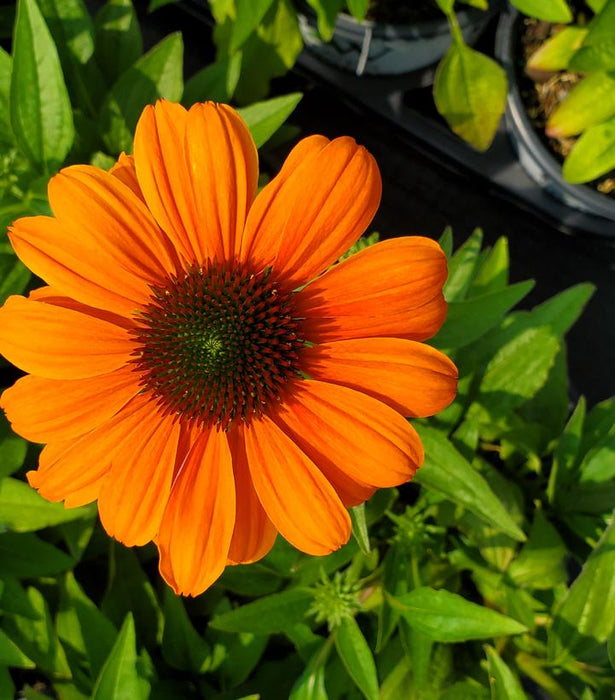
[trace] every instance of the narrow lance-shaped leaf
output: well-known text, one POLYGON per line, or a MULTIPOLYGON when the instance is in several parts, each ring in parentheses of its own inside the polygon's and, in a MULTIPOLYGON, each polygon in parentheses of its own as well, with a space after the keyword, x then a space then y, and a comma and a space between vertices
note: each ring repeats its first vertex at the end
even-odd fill
POLYGON ((15 532, 29 532, 87 516, 89 512, 83 508, 67 509, 60 503, 53 503, 46 500, 24 482, 13 478, 8 477, 0 480, 0 526, 15 532))
POLYGON ((10 123, 10 86, 12 67, 12 60, 10 55, 0 46, 0 145, 5 146, 12 144, 13 140, 10 123))
POLYGON ((567 23, 572 21, 573 16, 569 6, 566 0, 511 0, 512 5, 525 14, 545 21, 557 23, 567 23))
POLYGON ((439 65, 436 74, 433 91, 435 103, 439 113, 445 118, 454 132, 479 151, 484 151, 491 145, 505 107, 507 88, 507 81, 503 69, 492 59, 472 49, 465 44, 459 28, 453 23, 454 39, 453 43, 439 65))
POLYGON ((547 72, 565 70, 568 66, 571 59, 582 44, 587 34, 588 29, 572 26, 566 27, 551 37, 540 46, 530 57, 527 64, 527 68, 547 72))
POLYGON ((526 537, 512 519, 503 505, 495 495, 483 477, 467 462, 442 433, 430 427, 418 425, 416 426, 424 446, 426 456, 424 465, 417 473, 415 480, 421 484, 443 495, 455 503, 467 508, 488 523, 518 541, 523 541, 526 537))
POLYGON ((481 249, 483 237, 483 233, 481 229, 475 229, 465 242, 461 245, 451 258, 448 264, 448 276, 443 291, 447 302, 463 299, 472 282, 473 277, 480 260, 479 256, 481 249))
POLYGON ((486 645, 485 650, 487 655, 488 663, 489 680, 491 688, 492 700, 526 700, 527 697, 523 690, 519 681, 512 671, 502 659, 493 647, 486 645))
POLYGON ((515 620, 491 609, 466 600, 462 596, 446 591, 421 586, 398 598, 391 598, 391 603, 398 608, 410 626, 440 642, 447 643, 465 642, 474 639, 488 639, 493 637, 520 634, 527 628, 515 620))
POLYGON ((309 661, 304 671, 294 684, 288 700, 328 700, 325 684, 325 670, 326 664, 333 642, 333 638, 331 635, 313 655, 309 661))
POLYGON ((188 108, 196 102, 210 100, 218 102, 229 102, 235 91, 240 75, 242 63, 242 53, 238 51, 230 57, 219 58, 214 62, 197 72, 186 82, 182 99, 182 104, 188 108))
POLYGON ((589 26, 589 30, 582 46, 571 59, 569 66, 571 70, 585 73, 600 70, 615 70, 615 3, 610 1, 606 3, 599 13, 592 21, 589 26))
POLYGON ((94 58, 94 27, 90 14, 82 0, 37 0, 55 42, 71 99, 74 106, 83 110, 93 119, 105 91, 105 82, 100 69, 94 58))
POLYGON ((577 135, 589 128, 606 121, 615 116, 615 72, 599 71, 588 75, 572 89, 568 96, 556 109, 551 115, 546 125, 546 135, 552 138, 558 138, 577 135))
POLYGON ((548 634, 548 657, 553 660, 561 660, 568 655, 578 659, 592 652, 595 648, 608 640, 615 628, 615 577, 612 573, 615 569, 615 521, 612 521, 557 610, 551 627, 548 634))
MULTIPOLYGON (((607 173, 615 167, 615 118, 608 121, 591 127, 584 132, 574 145, 571 151, 564 162, 562 173, 565 180, 571 183, 584 183, 595 179, 607 173)), ((613 43, 615 47, 615 37, 613 43)))
POLYGON ((302 93, 290 93, 290 94, 274 98, 239 109, 239 113, 248 126, 257 146, 261 147, 278 129, 288 118, 302 98, 302 93))
POLYGON ((159 98, 164 98, 174 101, 180 101, 183 90, 182 66, 183 56, 183 41, 180 33, 175 33, 168 36, 155 46, 120 77, 110 90, 101 110, 99 122, 102 137, 110 153, 117 154, 131 149, 134 131, 139 117, 146 104, 153 103, 159 98))
POLYGON ((442 349, 457 349, 465 346, 475 341, 497 325, 502 319, 506 313, 531 291, 534 285, 533 280, 515 284, 496 291, 455 302, 449 303, 446 321, 438 333, 429 343, 442 349))
POLYGON ((232 55, 246 40, 256 29, 271 6, 274 0, 236 0, 236 19, 232 26, 229 53, 232 55))
POLYGON ((262 598, 213 618, 209 625, 215 629, 233 632, 251 632, 255 634, 271 634, 285 631, 289 627, 302 621, 312 602, 312 596, 309 590, 296 588, 262 598))
POLYGON ((132 615, 128 613, 113 647, 97 679, 92 695, 92 700, 107 700, 111 697, 115 700, 138 700, 142 697, 141 686, 137 669, 136 635, 132 615))
POLYGON ((96 17, 95 26, 95 58, 98 65, 103 71, 108 85, 110 86, 139 59, 143 51, 142 38, 138 20, 131 0, 108 0, 96 17))
POLYGON ((72 110, 57 51, 52 37, 35 0, 19 0, 13 45, 13 67, 11 80, 10 101, 11 126, 18 147, 36 167, 48 174, 56 170, 62 163, 72 145, 75 136, 72 110))
POLYGON ((363 554, 368 555, 370 554, 371 550, 365 512, 365 504, 361 504, 350 509, 350 515, 352 523, 352 532, 363 554))
POLYGON ((379 695, 378 690, 378 681, 374 659, 371 651, 355 619, 347 617, 335 631, 335 644, 340 658, 350 676, 367 700, 377 700, 379 695))
POLYGON ((191 671, 196 674, 202 673, 210 652, 209 645, 195 630, 185 610, 182 600, 178 597, 167 586, 165 590, 163 611, 165 620, 162 642, 162 654, 169 665, 176 669, 191 671))

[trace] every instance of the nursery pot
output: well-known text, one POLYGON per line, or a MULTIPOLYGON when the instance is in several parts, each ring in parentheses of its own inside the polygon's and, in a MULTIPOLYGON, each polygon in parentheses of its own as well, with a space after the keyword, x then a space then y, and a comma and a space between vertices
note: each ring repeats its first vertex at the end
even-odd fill
MULTIPOLYGON (((419 70, 435 63, 445 54, 451 43, 450 29, 445 17, 418 22, 414 24, 381 24, 367 20, 361 23, 348 14, 342 13, 338 16, 333 37, 330 42, 325 42, 319 37, 315 14, 305 2, 297 2, 299 26, 307 50, 326 63, 358 75, 391 76, 419 70)), ((456 12, 465 40, 469 43, 475 42, 494 10, 484 11, 469 7, 456 12)), ((494 1, 490 4, 495 7, 499 3, 494 1)))
POLYGON ((517 23, 523 16, 515 10, 510 8, 501 14, 496 35, 496 56, 506 71, 509 85, 505 118, 508 133, 521 165, 529 177, 538 185, 550 194, 570 207, 588 214, 605 218, 615 222, 615 200, 585 185, 577 185, 566 182, 563 178, 561 165, 539 138, 528 116, 518 87, 516 69, 518 58, 515 54, 517 23))

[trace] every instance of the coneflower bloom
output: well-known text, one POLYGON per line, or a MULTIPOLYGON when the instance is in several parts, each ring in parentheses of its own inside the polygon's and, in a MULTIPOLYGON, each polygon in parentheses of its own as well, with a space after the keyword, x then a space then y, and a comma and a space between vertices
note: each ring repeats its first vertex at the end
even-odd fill
POLYGON ((258 157, 250 132, 233 108, 211 103, 194 105, 190 110, 164 100, 145 109, 137 125, 133 156, 122 156, 109 173, 92 166, 70 166, 51 179, 48 192, 53 216, 24 217, 13 224, 9 235, 18 257, 48 284, 25 297, 11 296, 0 311, 0 352, 28 374, 2 395, 1 403, 15 431, 31 441, 45 444, 37 470, 28 472, 29 483, 45 498, 73 507, 97 500, 102 525, 110 535, 129 546, 155 541, 160 553, 160 573, 177 593, 197 595, 213 583, 228 564, 255 562, 269 551, 278 533, 307 554, 324 555, 346 543, 352 530, 347 508, 365 501, 377 489, 409 481, 424 458, 421 443, 405 416, 430 416, 450 403, 456 391, 456 368, 443 354, 422 343, 440 328, 447 310, 441 289, 447 274, 445 256, 436 242, 416 236, 381 242, 335 265, 336 261, 364 232, 379 205, 382 183, 373 157, 350 138, 307 137, 292 150, 280 173, 257 195, 258 157))

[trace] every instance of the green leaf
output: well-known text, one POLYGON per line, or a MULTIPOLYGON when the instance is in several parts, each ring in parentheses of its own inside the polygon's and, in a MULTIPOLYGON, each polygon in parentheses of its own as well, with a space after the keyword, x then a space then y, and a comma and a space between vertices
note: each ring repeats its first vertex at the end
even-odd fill
POLYGON ((71 104, 61 68, 57 50, 52 37, 35 0, 19 0, 13 46, 13 67, 10 94, 11 127, 18 147, 36 167, 40 168, 47 174, 51 174, 61 165, 72 145, 75 136, 71 104))
POLYGON ((600 541, 584 565, 581 572, 555 612, 552 626, 548 631, 548 654, 550 659, 560 661, 568 655, 581 660, 599 645, 603 644, 609 639, 615 628, 615 578, 613 574, 615 567, 615 522, 611 522, 600 541))
POLYGON ((308 3, 316 13, 317 17, 317 21, 318 31, 322 39, 327 42, 332 39, 338 14, 341 12, 344 5, 344 0, 307 0, 308 3))
POLYGON ((171 589, 167 587, 164 593, 163 611, 165 620, 162 641, 162 654, 169 665, 176 669, 190 671, 195 674, 203 673, 210 654, 209 645, 195 630, 186 612, 181 598, 175 595, 171 589))
POLYGON ((349 509, 352 525, 352 531, 362 553, 366 556, 370 554, 371 550, 365 512, 365 505, 364 503, 349 509))
POLYGON ((143 49, 142 38, 138 20, 131 0, 108 0, 96 17, 95 26, 95 61, 103 71, 108 86, 113 85, 123 73, 129 69, 141 56, 143 49))
MULTIPOLYGON (((23 293, 31 277, 31 273, 19 259, 12 253, 0 253, 0 304, 3 304, 10 295, 23 293)), ((3 471, 0 466, 0 473, 3 471)))
POLYGON ((377 700, 379 696, 378 680, 373 655, 367 642, 354 618, 346 618, 335 632, 335 643, 338 654, 347 671, 354 682, 368 700, 377 700))
POLYGON ((452 257, 453 245, 453 234, 451 226, 447 226, 444 230, 438 241, 438 242, 446 256, 448 261, 452 257))
POLYGON ((16 696, 16 688, 8 668, 0 665, 0 700, 13 700, 16 696))
POLYGON ((148 7, 148 13, 151 13, 160 8, 167 5, 178 1, 176 0, 150 0, 148 7))
POLYGON ((2 588, 0 596, 0 610, 13 614, 17 614, 34 620, 39 619, 39 614, 36 609, 32 604, 26 592, 18 581, 14 577, 3 575, 0 584, 2 588))
POLYGON ((431 637, 436 641, 447 643, 463 642, 475 639, 486 639, 494 637, 519 634, 526 631, 526 627, 515 620, 483 606, 468 601, 461 596, 446 590, 437 590, 427 587, 417 588, 402 596, 392 599, 391 603, 399 609, 410 626, 431 637))
POLYGON ((110 550, 109 571, 109 581, 101 605, 101 610, 116 626, 120 626, 129 612, 134 619, 139 638, 145 645, 151 647, 160 642, 162 631, 162 613, 156 595, 148 578, 144 572, 134 551, 112 541, 110 550))
POLYGON ((585 398, 581 397, 561 436, 558 441, 554 451, 552 468, 549 477, 547 492, 550 502, 554 502, 558 499, 562 486, 572 482, 581 444, 586 408, 585 398))
POLYGON ((511 411, 533 396, 545 383, 560 346, 558 338, 548 326, 528 329, 500 348, 487 366, 480 387, 478 397, 468 410, 467 420, 488 423, 508 416, 511 411))
POLYGON ((235 0, 236 4, 236 20, 233 25, 231 32, 230 46, 229 51, 231 55, 238 50, 253 32, 257 29, 266 13, 273 4, 274 0, 235 0))
POLYGON ((541 509, 537 509, 527 541, 518 556, 510 565, 507 573, 517 586, 535 589, 551 589, 566 581, 565 558, 567 550, 556 529, 547 519, 541 509))
POLYGON ((61 503, 52 503, 44 499, 32 488, 24 482, 13 478, 8 477, 0 480, 0 527, 17 532, 27 532, 37 530, 64 522, 82 518, 89 515, 89 511, 83 508, 66 509, 61 503))
POLYGON ((615 629, 609 638, 607 645, 607 650, 610 663, 611 667, 615 669, 615 629))
MULTIPOLYGON (((615 167, 615 118, 606 122, 589 128, 578 139, 564 162, 562 173, 565 180, 571 183, 584 183, 597 178, 607 173, 615 167)), ((615 37, 613 43, 615 47, 615 37)))
POLYGON ((525 540, 525 535, 514 522, 503 505, 495 495, 483 477, 467 462, 442 433, 432 428, 421 425, 415 425, 425 449, 425 463, 415 476, 415 480, 422 485, 443 495, 454 503, 461 505, 501 531, 519 542, 525 540))
POLYGON ((92 695, 92 700, 138 700, 143 697, 137 667, 136 635, 133 617, 128 613, 111 651, 97 679, 92 695))
POLYGON ((502 236, 496 242, 479 266, 468 290, 468 296, 472 297, 502 290, 508 285, 509 277, 509 258, 508 243, 506 238, 502 236))
POLYGON ((97 677, 114 644, 117 634, 115 627, 86 595, 76 580, 72 572, 68 572, 64 577, 61 584, 59 607, 56 618, 56 626, 59 638, 69 647, 83 655, 89 664, 90 674, 93 679, 97 677))
POLYGON ((0 46, 0 145, 4 146, 8 146, 12 144, 13 140, 10 122, 10 85, 12 69, 12 57, 0 46))
POLYGON ((532 17, 554 23, 567 23, 572 22, 573 16, 566 0, 510 0, 512 4, 521 12, 532 17))
POLYGON ((238 52, 230 57, 218 58, 215 62, 205 67, 195 74, 186 82, 182 99, 184 106, 189 107, 196 102, 209 100, 227 103, 233 97, 240 75, 242 64, 242 53, 238 52))
POLYGON ((35 577, 53 575, 71 568, 74 563, 73 559, 58 549, 30 533, 0 533, 0 559, 3 563, 2 568, 2 574, 18 577, 35 577))
POLYGON ((447 121, 452 130, 478 151, 484 151, 491 145, 505 107, 507 91, 507 82, 505 72, 494 60, 468 47, 461 38, 455 40, 438 66, 436 73, 433 92, 436 107, 438 111, 447 121))
POLYGON ((0 477, 8 476, 18 470, 23 465, 27 450, 27 442, 22 438, 18 436, 11 430, 10 425, 3 412, 0 412, 0 477))
POLYGON ((183 41, 180 33, 175 33, 168 36, 155 46, 120 77, 110 90, 101 109, 99 124, 103 140, 110 153, 116 155, 123 151, 129 152, 132 146, 134 131, 138 120, 145 106, 154 102, 159 98, 165 98, 172 101, 180 101, 183 90, 182 68, 183 54, 183 41))
POLYGON ((211 627, 218 630, 233 632, 251 632, 255 634, 265 635, 282 632, 291 626, 302 621, 312 602, 312 596, 309 590, 296 588, 271 595, 260 599, 213 618, 210 623, 211 627))
POLYGON ((329 637, 311 658, 302 674, 294 684, 288 700, 328 700, 328 696, 325 685, 325 674, 326 662, 331 649, 332 637, 329 637))
POLYGON ((357 21, 362 22, 365 20, 369 6, 369 0, 346 0, 346 4, 350 13, 357 21))
POLYGON ((437 335, 429 343, 441 349, 456 349, 472 343, 497 325, 508 311, 527 295, 534 285, 534 281, 527 281, 512 285, 500 290, 449 304, 446 321, 437 335))
POLYGON ((28 600, 38 616, 37 620, 16 615, 7 616, 3 623, 4 630, 18 645, 21 650, 43 671, 57 677, 67 679, 71 677, 71 672, 62 646, 56 633, 47 603, 41 592, 33 586, 27 589, 28 600))
POLYGON ((274 98, 245 107, 239 110, 241 116, 249 127, 257 147, 261 147, 277 130, 288 118, 302 98, 302 93, 290 93, 290 94, 274 98))
POLYGON ((615 70, 615 3, 607 2, 599 13, 592 21, 582 46, 571 59, 569 66, 571 70, 584 73, 600 70, 606 70, 611 71, 615 70))
MULTIPOLYGON (((243 683, 250 675, 259 662, 268 643, 268 637, 245 632, 237 634, 218 632, 221 643, 225 643, 226 655, 219 668, 219 672, 225 682, 234 687, 243 683)), ((215 649, 214 654, 211 658, 215 664, 215 649)))
POLYGON ((486 645, 485 649, 488 661, 489 682, 491 689, 491 694, 492 700, 526 700, 527 697, 523 690, 519 681, 515 675, 502 659, 493 647, 486 645))
POLYGON ((552 36, 539 47, 531 56, 528 61, 527 65, 529 69, 549 72, 554 72, 566 69, 572 57, 582 44, 588 32, 585 28, 572 26, 566 27, 552 36))
POLYGON ((74 106, 79 107, 92 117, 96 115, 96 110, 102 99, 105 89, 104 77, 94 59, 94 27, 91 17, 82 0, 37 0, 39 6, 55 42, 66 81, 67 87, 74 106))
POLYGON ((0 665, 10 666, 16 668, 34 668, 36 665, 7 635, 1 628, 0 630, 0 665))
POLYGON ((567 97, 555 110, 548 119, 546 126, 546 135, 552 138, 559 138, 578 135, 590 127, 603 123, 615 116, 615 72, 599 71, 588 75, 571 90, 567 97))
MULTIPOLYGON (((256 30, 242 46, 242 71, 236 92, 236 98, 242 104, 248 104, 264 98, 269 92, 269 83, 272 78, 285 75, 293 65, 303 46, 303 42, 299 30, 296 11, 290 0, 278 0, 271 7, 256 30)), ((226 49, 220 46, 222 53, 226 53, 226 49)))
POLYGON ((472 282, 474 274, 479 263, 479 256, 481 249, 483 237, 483 233, 481 229, 475 229, 471 235, 455 253, 450 260, 448 264, 448 276, 443 289, 443 292, 447 302, 459 300, 465 298, 467 292, 472 282))

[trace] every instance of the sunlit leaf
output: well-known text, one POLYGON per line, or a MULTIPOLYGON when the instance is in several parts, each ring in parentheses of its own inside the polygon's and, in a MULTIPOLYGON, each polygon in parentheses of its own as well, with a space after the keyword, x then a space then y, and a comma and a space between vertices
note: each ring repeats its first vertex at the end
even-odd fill
POLYGON ((143 697, 137 671, 137 662, 136 639, 134 621, 131 614, 128 613, 111 651, 97 679, 92 695, 92 700, 138 700, 143 697))
POLYGON ((31 162, 47 174, 51 174, 62 164, 74 140, 74 130, 72 110, 56 47, 52 37, 35 0, 19 0, 13 46, 13 65, 10 94, 11 127, 18 147, 31 162))
POLYGON ((379 696, 378 689, 378 681, 374 659, 371 651, 355 619, 347 617, 335 631, 335 643, 337 651, 347 671, 357 686, 368 700, 377 700, 379 696))

